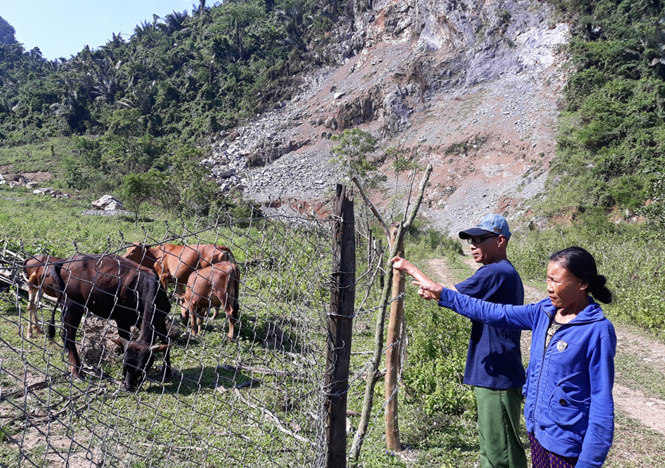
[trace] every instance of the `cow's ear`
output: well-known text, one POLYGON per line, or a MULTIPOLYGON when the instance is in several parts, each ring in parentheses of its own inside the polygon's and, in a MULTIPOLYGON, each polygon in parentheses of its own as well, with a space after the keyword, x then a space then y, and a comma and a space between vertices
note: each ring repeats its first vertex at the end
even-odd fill
POLYGON ((128 340, 125 339, 121 337, 117 338, 112 338, 111 341, 118 345, 124 350, 127 348, 128 340))
POLYGON ((163 344, 161 345, 154 345, 150 347, 150 350, 152 353, 165 352, 173 345, 169 345, 163 344))

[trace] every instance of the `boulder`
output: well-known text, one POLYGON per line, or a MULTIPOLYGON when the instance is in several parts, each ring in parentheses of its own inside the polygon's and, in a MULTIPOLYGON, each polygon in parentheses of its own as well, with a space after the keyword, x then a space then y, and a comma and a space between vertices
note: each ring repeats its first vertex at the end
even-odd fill
POLYGON ((123 208, 122 204, 116 199, 110 195, 105 195, 100 198, 92 202, 92 206, 98 210, 111 211, 119 210, 123 208))

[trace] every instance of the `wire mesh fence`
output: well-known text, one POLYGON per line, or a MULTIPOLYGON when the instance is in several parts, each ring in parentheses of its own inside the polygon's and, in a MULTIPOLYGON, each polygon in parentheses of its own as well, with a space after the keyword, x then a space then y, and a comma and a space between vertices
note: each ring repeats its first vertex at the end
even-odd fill
MULTIPOLYGON (((36 307, 36 323, 40 329, 29 335, 30 320, 23 261, 37 252, 3 250, 2 257, 6 283, 0 293, 0 437, 0 457, 2 466, 138 467, 149 466, 235 466, 260 467, 323 466, 325 462, 326 415, 324 410, 328 319, 332 261, 332 221, 295 216, 256 220, 233 220, 165 230, 158 238, 129 239, 107 247, 105 256, 123 255, 134 241, 153 247, 167 244, 224 246, 231 252, 240 277, 237 298, 239 310, 231 342, 227 339, 230 323, 223 311, 231 296, 221 299, 222 314, 214 321, 211 303, 195 313, 201 318, 201 331, 196 334, 180 319, 183 297, 172 283, 168 290, 170 312, 164 317, 173 374, 166 378, 164 354, 150 354, 156 360, 136 391, 128 391, 123 378, 123 350, 118 344, 120 327, 113 318, 97 317, 98 304, 86 303, 75 342, 81 361, 82 379, 73 378, 61 336, 50 340, 47 330, 55 304, 44 295, 36 307)), ((372 354, 379 295, 385 259, 379 245, 362 227, 357 234, 356 308, 353 320, 353 338, 349 381, 350 415, 356 414, 365 386, 364 375, 372 354)), ((140 341, 142 310, 136 305, 130 339, 140 341)), ((383 431, 383 403, 377 403, 370 431, 383 431)), ((63 315, 61 306, 55 311, 57 335, 63 335, 63 315)), ((75 247, 69 255, 80 254, 75 247)))

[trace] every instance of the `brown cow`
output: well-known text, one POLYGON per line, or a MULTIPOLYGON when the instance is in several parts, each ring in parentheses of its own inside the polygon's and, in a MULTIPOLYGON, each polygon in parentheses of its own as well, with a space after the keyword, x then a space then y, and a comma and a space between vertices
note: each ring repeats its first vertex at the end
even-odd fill
MULTIPOLYGON (((189 277, 185 294, 180 301, 182 319, 185 324, 191 318, 191 328, 193 337, 201 330, 204 317, 209 307, 213 306, 217 308, 221 306, 225 309, 229 323, 228 341, 232 341, 234 333, 234 324, 238 318, 239 307, 238 303, 240 278, 237 266, 233 262, 217 262, 211 266, 198 270, 189 277)), ((212 319, 216 318, 218 310, 215 310, 212 319)))
MULTIPOLYGON (((63 338, 72 376, 77 379, 80 375, 81 364, 75 343, 76 334, 82 318, 86 310, 102 318, 115 320, 120 340, 114 340, 124 348, 123 363, 123 373, 126 389, 133 391, 152 365, 156 352, 165 352, 165 362, 164 375, 168 378, 171 374, 168 339, 165 319, 171 307, 167 294, 161 287, 157 277, 152 270, 142 267, 127 259, 114 255, 78 255, 53 262, 53 257, 37 256, 26 261, 26 273, 30 276, 34 261, 40 263, 43 270, 39 275, 42 290, 53 292, 63 307, 63 338), (141 327, 137 340, 130 341, 130 330, 132 326, 141 327), (158 337, 164 345, 153 345, 158 337)), ((49 327, 49 336, 54 337, 55 327, 49 327)))
POLYGON ((197 244, 184 246, 172 244, 160 244, 150 247, 140 243, 133 243, 123 256, 135 262, 154 270, 159 277, 162 286, 166 289, 169 283, 176 282, 176 295, 181 295, 191 273, 196 270, 207 267, 212 264, 224 261, 235 261, 229 248, 221 245, 207 244, 197 244))

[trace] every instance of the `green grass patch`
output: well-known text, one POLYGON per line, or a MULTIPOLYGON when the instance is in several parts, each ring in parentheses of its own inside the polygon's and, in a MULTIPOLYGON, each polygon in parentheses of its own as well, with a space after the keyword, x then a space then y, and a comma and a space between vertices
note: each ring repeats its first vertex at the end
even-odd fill
POLYGON ((56 177, 60 174, 61 170, 59 165, 63 158, 70 155, 74 147, 74 143, 72 139, 66 138, 51 138, 42 142, 13 147, 0 146, 0 165, 3 173, 21 173, 43 171, 53 172, 56 177))
POLYGON ((571 246, 583 247, 593 254, 597 262, 599 273, 605 275, 608 281, 608 286, 614 295, 613 303, 603 307, 610 316, 626 320, 648 329, 660 329, 665 323, 665 276, 662 272, 665 267, 665 262, 659 252, 663 251, 665 245, 659 232, 646 225, 613 224, 603 217, 592 216, 567 227, 558 226, 544 231, 532 231, 516 234, 511 241, 511 259, 519 273, 526 279, 544 279, 551 254, 571 246))

